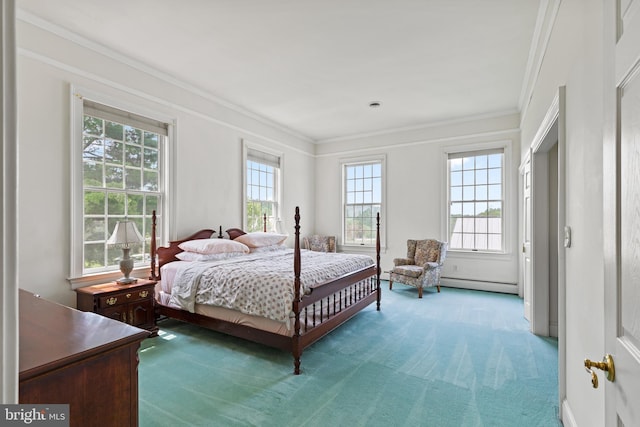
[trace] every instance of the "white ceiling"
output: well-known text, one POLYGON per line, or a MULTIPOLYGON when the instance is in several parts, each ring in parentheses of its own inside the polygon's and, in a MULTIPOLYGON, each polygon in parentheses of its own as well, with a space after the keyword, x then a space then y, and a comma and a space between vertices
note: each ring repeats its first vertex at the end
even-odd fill
POLYGON ((46 20, 87 39, 119 52, 176 79, 198 88, 219 99, 274 122, 314 141, 318 141, 425 125, 436 122, 488 114, 519 111, 526 94, 528 77, 534 62, 530 58, 535 50, 540 0, 144 0, 17 0, 19 10, 46 20), (376 100, 383 105, 373 110, 368 104, 376 100))

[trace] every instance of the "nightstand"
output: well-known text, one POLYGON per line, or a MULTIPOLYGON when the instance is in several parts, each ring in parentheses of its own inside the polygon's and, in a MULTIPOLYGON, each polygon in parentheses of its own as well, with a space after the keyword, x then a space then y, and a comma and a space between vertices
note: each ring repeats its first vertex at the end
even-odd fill
POLYGON ((156 281, 141 279, 134 283, 123 286, 113 282, 78 288, 75 290, 77 294, 77 306, 78 310, 93 312, 141 328, 149 330, 152 336, 157 334, 158 328, 155 321, 154 302, 154 290, 156 281))

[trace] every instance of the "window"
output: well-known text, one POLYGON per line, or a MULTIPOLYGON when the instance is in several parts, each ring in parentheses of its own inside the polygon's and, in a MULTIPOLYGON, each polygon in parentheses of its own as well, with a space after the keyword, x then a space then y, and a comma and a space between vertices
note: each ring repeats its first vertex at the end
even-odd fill
POLYGON ((384 162, 382 158, 368 161, 343 163, 343 244, 348 245, 362 245, 366 246, 375 245, 376 241, 376 216, 382 211, 383 197, 383 176, 384 162))
POLYGON ((264 227, 263 217, 266 213, 267 221, 267 230, 274 230, 279 216, 281 161, 281 155, 273 154, 247 146, 246 150, 245 223, 245 231, 262 231, 264 227))
MULTIPOLYGON (((82 126, 81 149, 77 148, 81 153, 81 193, 82 225, 78 225, 82 241, 81 258, 81 275, 119 270, 119 260, 122 255, 122 249, 109 247, 106 243, 114 228, 117 221, 126 219, 134 221, 144 240, 143 245, 133 246, 131 256, 137 265, 148 265, 152 211, 157 211, 159 225, 162 218, 164 199, 164 177, 163 159, 168 132, 168 124, 84 99, 82 103, 82 126)), ((74 269, 72 261, 72 276, 79 274, 74 269)))
POLYGON ((488 252, 502 252, 504 248, 504 216, 504 149, 494 149, 455 153, 448 153, 449 199, 448 226, 449 248, 455 250, 483 251, 488 252))

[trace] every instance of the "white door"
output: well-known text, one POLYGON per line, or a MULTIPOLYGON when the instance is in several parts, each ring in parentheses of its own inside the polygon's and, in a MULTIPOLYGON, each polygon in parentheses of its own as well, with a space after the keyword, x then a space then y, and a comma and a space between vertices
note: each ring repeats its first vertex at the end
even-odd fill
POLYGON ((532 216, 531 197, 531 162, 529 158, 522 169, 523 179, 523 198, 524 202, 523 209, 523 242, 522 253, 523 261, 522 263, 524 272, 523 277, 524 317, 531 322, 532 302, 532 283, 533 277, 531 257, 532 216))
POLYGON ((640 157, 640 0, 608 0, 605 28, 615 29, 616 37, 612 31, 609 39, 604 40, 613 58, 605 58, 607 82, 607 90, 611 91, 605 98, 606 105, 612 112, 605 128, 604 175, 604 225, 605 250, 606 352, 613 356, 616 374, 613 382, 606 381, 606 418, 608 426, 640 426, 640 157))

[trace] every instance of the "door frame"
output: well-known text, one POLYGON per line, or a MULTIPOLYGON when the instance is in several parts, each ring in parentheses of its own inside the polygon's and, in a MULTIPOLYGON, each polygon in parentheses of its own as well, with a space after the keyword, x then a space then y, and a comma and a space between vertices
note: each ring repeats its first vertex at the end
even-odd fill
POLYGON ((548 162, 548 152, 557 142, 558 160, 558 210, 557 215, 558 237, 558 331, 558 394, 560 411, 562 412, 562 403, 566 398, 566 265, 566 249, 562 238, 566 223, 566 180, 565 176, 566 162, 565 148, 566 144, 566 87, 560 86, 530 146, 532 185, 532 248, 531 259, 533 275, 531 332, 537 335, 548 336, 550 331, 549 310, 549 276, 548 263, 549 259, 548 162))
POLYGON ((2 206, 0 232, 4 244, 0 249, 0 267, 2 278, 0 282, 0 335, 3 339, 0 343, 0 355, 4 367, 0 371, 0 398, 3 403, 9 404, 18 403, 19 381, 19 311, 17 253, 17 208, 18 146, 17 127, 16 49, 16 8, 14 0, 7 0, 1 2, 0 11, 1 28, 0 33, 1 52, 3 56, 0 66, 0 73, 2 100, 0 107, 0 126, 2 137, 0 144, 3 153, 0 157, 0 184, 2 188, 0 202, 2 206))

